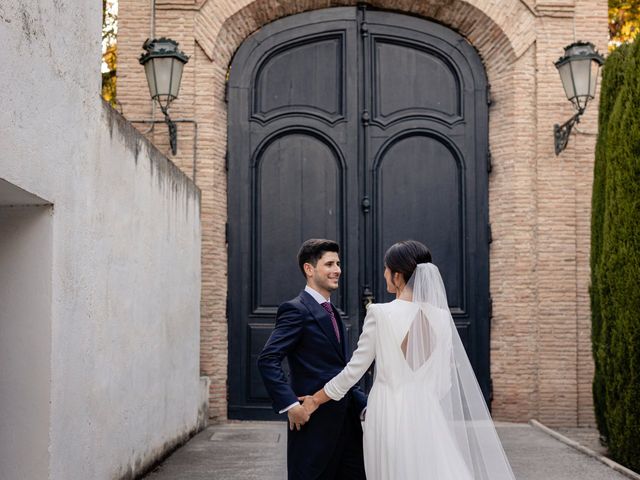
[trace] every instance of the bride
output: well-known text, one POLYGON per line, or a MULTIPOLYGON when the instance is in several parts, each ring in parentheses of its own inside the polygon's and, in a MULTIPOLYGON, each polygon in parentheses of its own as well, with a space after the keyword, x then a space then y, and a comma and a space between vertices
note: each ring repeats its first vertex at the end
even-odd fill
POLYGON ((367 480, 511 480, 515 478, 501 445, 480 389, 448 308, 445 288, 438 269, 432 262, 429 250, 420 242, 410 240, 396 243, 386 252, 384 260, 387 291, 396 294, 396 299, 390 303, 370 305, 357 348, 346 368, 315 394, 300 399, 310 415, 326 401, 341 399, 360 379, 375 359, 375 380, 369 396, 364 426, 364 459, 367 480))

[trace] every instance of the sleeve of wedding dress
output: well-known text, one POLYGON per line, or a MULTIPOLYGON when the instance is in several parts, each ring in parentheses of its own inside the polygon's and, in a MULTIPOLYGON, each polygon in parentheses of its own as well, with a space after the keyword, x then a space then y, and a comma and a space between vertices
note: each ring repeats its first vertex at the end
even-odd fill
POLYGON ((375 359, 375 350, 377 330, 376 319, 376 312, 379 306, 371 305, 368 309, 364 323, 362 333, 359 338, 357 348, 354 352, 349 362, 344 369, 324 386, 325 393, 332 399, 337 401, 343 398, 346 394, 362 377, 375 359))

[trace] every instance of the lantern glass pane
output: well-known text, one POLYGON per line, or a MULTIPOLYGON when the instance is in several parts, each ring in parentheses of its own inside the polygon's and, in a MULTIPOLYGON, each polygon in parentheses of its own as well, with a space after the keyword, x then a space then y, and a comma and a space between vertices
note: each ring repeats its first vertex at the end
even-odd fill
POLYGON ((597 83, 598 76, 600 65, 595 61, 591 61, 591 66, 590 89, 590 96, 591 98, 595 98, 597 83))
POLYGON ((149 61, 144 64, 145 74, 148 82, 149 90, 152 99, 157 95, 156 84, 156 80, 154 68, 154 61, 149 61))
POLYGON ((568 99, 572 101, 575 96, 574 88, 572 79, 570 62, 567 62, 558 68, 561 79, 565 93, 568 99))
POLYGON ((581 59, 579 60, 573 60, 570 62, 572 66, 574 84, 576 92, 576 96, 581 97, 589 96, 590 90, 591 64, 592 63, 590 59, 581 59))
POLYGON ((178 60, 173 60, 173 66, 171 84, 171 90, 170 94, 173 98, 177 98, 181 82, 181 78, 183 71, 184 64, 178 60))
POLYGON ((157 90, 156 94, 160 96, 166 96, 170 94, 171 70, 172 63, 175 61, 170 57, 162 57, 158 58, 154 58, 148 62, 155 64, 155 74, 157 86, 157 90))

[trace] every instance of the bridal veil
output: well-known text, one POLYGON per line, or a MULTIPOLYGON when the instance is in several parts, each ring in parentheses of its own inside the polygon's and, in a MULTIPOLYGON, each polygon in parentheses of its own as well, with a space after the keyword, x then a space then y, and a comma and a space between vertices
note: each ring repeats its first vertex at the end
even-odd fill
POLYGON ((448 435, 452 437, 467 468, 474 480, 514 480, 514 476, 497 434, 482 393, 449 310, 445 288, 438 268, 433 263, 423 263, 418 265, 399 298, 415 303, 419 307, 403 343, 403 350, 410 368, 416 371, 428 364, 432 373, 430 377, 448 427, 448 435))

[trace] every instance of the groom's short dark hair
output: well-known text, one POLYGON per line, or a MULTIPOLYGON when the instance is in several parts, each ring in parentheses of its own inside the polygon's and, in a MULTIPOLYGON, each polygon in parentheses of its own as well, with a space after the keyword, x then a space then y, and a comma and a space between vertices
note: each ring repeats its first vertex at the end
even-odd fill
POLYGON ((308 239, 302 244, 298 253, 298 261, 300 269, 305 277, 306 279, 306 275, 304 271, 304 264, 309 263, 315 267, 319 259, 327 252, 333 252, 340 253, 340 248, 337 242, 326 239, 308 239))

